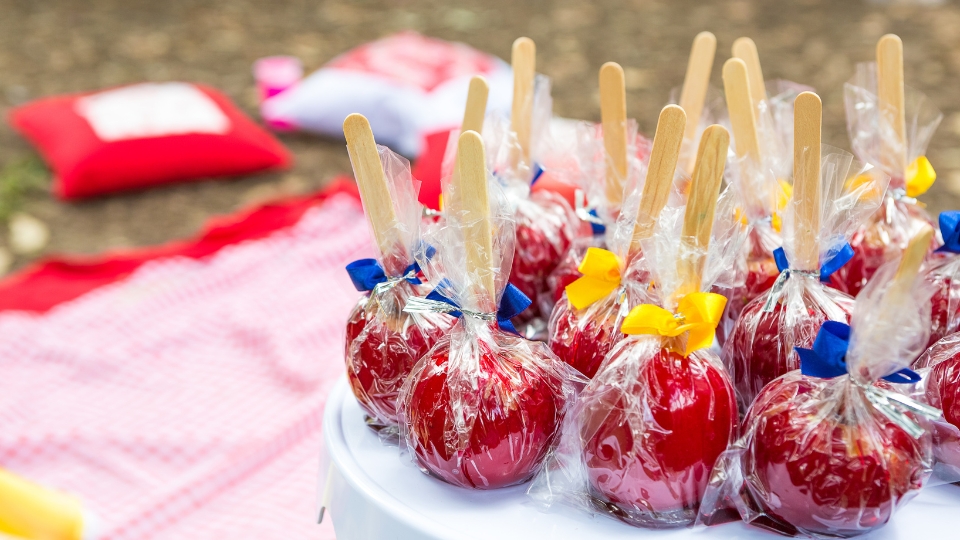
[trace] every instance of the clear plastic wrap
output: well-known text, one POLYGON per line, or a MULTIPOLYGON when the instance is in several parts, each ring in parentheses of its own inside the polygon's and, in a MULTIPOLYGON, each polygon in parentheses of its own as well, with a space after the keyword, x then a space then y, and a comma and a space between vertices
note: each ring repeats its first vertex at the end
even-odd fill
POLYGON ((894 280, 897 260, 883 267, 857 297, 850 326, 839 322, 824 323, 811 349, 803 349, 800 370, 791 371, 765 386, 747 412, 739 439, 718 461, 697 522, 707 525, 721 523, 738 514, 745 522, 788 535, 852 537, 875 530, 889 521, 897 509, 914 497, 930 475, 932 462, 930 420, 939 416, 940 411, 907 397, 919 375, 904 369, 926 343, 931 290, 920 278, 905 282, 894 280))
MULTIPOLYGON (((943 116, 923 94, 905 86, 906 148, 907 172, 891 169, 883 155, 884 148, 903 149, 889 124, 881 119, 877 94, 877 63, 862 63, 857 65, 855 76, 845 86, 845 101, 848 132, 854 154, 861 160, 883 170, 891 179, 880 208, 854 232, 850 240, 855 256, 830 280, 833 286, 855 296, 881 265, 903 250, 910 238, 925 225, 935 226, 932 219, 916 199, 931 186, 937 176, 923 154, 943 116)), ((936 248, 940 241, 935 241, 931 248, 936 248)))
POLYGON ((929 346, 948 335, 960 330, 960 254, 960 211, 944 211, 939 216, 940 233, 944 243, 930 258, 926 267, 925 277, 935 288, 935 293, 932 299, 931 328, 929 346))
POLYGON ((748 156, 738 159, 731 155, 732 166, 727 168, 727 181, 737 193, 737 198, 744 203, 739 212, 748 229, 741 256, 736 262, 738 278, 734 288, 725 294, 729 300, 723 321, 718 331, 718 340, 722 346, 747 303, 771 288, 780 272, 772 253, 783 244, 780 233, 783 211, 792 195, 792 187, 789 181, 793 171, 793 102, 801 92, 813 90, 808 87, 787 81, 767 81, 768 99, 762 100, 757 104, 757 136, 760 146, 761 163, 757 163, 748 156))
MULTIPOLYGON (((567 285, 580 278, 579 268, 589 247, 608 249, 608 236, 612 233, 620 211, 621 204, 609 201, 606 191, 606 172, 610 159, 605 150, 601 125, 580 122, 577 131, 577 145, 568 151, 577 157, 576 174, 567 174, 566 181, 577 186, 574 209, 581 223, 581 231, 573 240, 570 247, 552 272, 547 276, 546 291, 537 299, 542 313, 549 315, 560 300, 567 285), (589 229, 589 234, 583 234, 584 225, 589 229)), ((644 160, 648 158, 651 142, 638 133, 635 120, 627 119, 628 145, 628 178, 620 179, 626 193, 641 187, 638 181, 644 160)), ((548 172, 554 169, 548 162, 548 172)))
POLYGON ((953 333, 942 338, 924 352, 914 365, 923 375, 923 383, 919 393, 926 403, 941 410, 943 416, 935 421, 933 431, 934 455, 937 462, 935 469, 938 476, 947 481, 960 481, 960 333, 953 333))
MULTIPOLYGON (((718 294, 696 292, 686 272, 693 267, 702 269, 701 287, 708 290, 740 247, 719 242, 708 250, 681 241, 682 208, 668 207, 661 213, 657 231, 641 247, 648 268, 657 286, 646 293, 657 303, 634 306, 619 329, 628 334, 614 346, 591 381, 584 388, 565 424, 562 442, 527 493, 546 508, 561 502, 616 518, 632 525, 653 528, 671 528, 690 524, 697 515, 700 499, 715 461, 736 434, 737 412, 733 386, 717 355, 709 349, 726 300, 718 294)), ((725 219, 719 209, 715 217, 725 219)))
POLYGON ((422 249, 417 257, 430 281, 437 284, 429 302, 412 300, 404 309, 417 312, 447 309, 460 319, 419 362, 405 382, 400 395, 401 441, 421 470, 456 486, 478 489, 493 489, 525 482, 538 471, 545 456, 556 442, 568 402, 572 400, 578 376, 551 353, 545 344, 524 339, 514 332, 508 319, 530 302, 507 283, 514 252, 515 213, 498 180, 490 176, 487 187, 491 204, 493 246, 490 268, 469 269, 466 229, 474 224, 459 204, 454 181, 444 185, 445 220, 429 238, 429 244, 437 246, 437 255, 430 259, 422 249), (496 293, 496 300, 481 287, 490 273, 496 293))
MULTIPOLYGON (((799 357, 793 348, 810 346, 823 322, 827 320, 848 322, 854 300, 849 295, 825 286, 822 282, 838 264, 842 264, 849 235, 880 203, 876 186, 885 186, 886 177, 876 169, 859 164, 850 154, 824 145, 821 154, 821 201, 819 239, 821 272, 805 272, 785 267, 771 288, 748 303, 743 309, 723 347, 722 358, 735 382, 741 410, 745 410, 764 386, 778 377, 799 367, 799 357), (848 179, 861 176, 870 177, 870 182, 854 183, 848 179)), ((783 253, 787 261, 795 260, 795 244, 797 233, 795 219, 797 200, 792 200, 786 207, 782 219, 783 253)))
MULTIPOLYGON (((495 176, 503 185, 515 213, 516 236, 515 251, 510 281, 532 300, 547 292, 546 279, 567 252, 580 229, 580 221, 567 201, 558 194, 543 190, 531 191, 531 186, 539 177, 547 161, 561 157, 551 149, 554 142, 550 129, 552 110, 549 79, 539 74, 535 80, 532 129, 530 139, 530 159, 525 161, 515 133, 511 129, 509 119, 496 116, 488 117, 484 124, 483 133, 489 166, 495 176)), ((538 304, 521 314, 520 320, 549 315, 540 313, 538 304)))
POLYGON ((365 259, 353 262, 347 268, 357 289, 366 292, 359 300, 347 321, 345 343, 346 372, 352 390, 361 406, 369 416, 368 423, 375 428, 394 428, 397 424, 397 399, 400 388, 415 364, 453 326, 454 320, 450 315, 435 313, 406 313, 401 310, 410 297, 425 296, 431 289, 421 281, 419 268, 414 259, 415 250, 420 248, 421 207, 417 199, 419 184, 412 178, 408 161, 385 147, 377 146, 397 221, 395 236, 401 243, 388 253, 378 252, 376 259, 365 259))

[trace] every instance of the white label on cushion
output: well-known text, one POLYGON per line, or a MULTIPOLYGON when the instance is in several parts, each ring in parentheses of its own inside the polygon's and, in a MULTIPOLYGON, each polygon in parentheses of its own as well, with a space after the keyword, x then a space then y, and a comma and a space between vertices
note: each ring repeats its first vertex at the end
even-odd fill
POLYGON ((106 142, 129 139, 157 137, 195 133, 224 134, 230 129, 230 121, 214 101, 193 85, 182 83, 145 83, 108 91, 78 99, 75 106, 76 112, 87 120, 98 137, 106 142))

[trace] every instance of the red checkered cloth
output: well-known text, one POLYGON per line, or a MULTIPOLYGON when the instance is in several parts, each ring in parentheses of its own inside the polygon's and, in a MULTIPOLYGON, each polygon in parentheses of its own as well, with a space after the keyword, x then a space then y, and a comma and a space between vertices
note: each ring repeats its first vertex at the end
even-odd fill
POLYGON ((333 539, 332 528, 316 526, 316 486, 322 412, 328 392, 341 374, 344 322, 358 297, 343 267, 352 260, 371 256, 373 250, 358 199, 341 192, 306 211, 295 225, 261 238, 225 246, 206 258, 166 257, 144 263, 125 279, 99 288, 44 313, 0 311, 0 466, 46 485, 77 495, 98 518, 105 539, 333 539))

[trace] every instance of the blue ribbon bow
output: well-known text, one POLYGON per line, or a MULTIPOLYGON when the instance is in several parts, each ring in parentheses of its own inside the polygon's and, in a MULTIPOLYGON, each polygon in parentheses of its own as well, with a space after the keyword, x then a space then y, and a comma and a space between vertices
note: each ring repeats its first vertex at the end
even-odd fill
MULTIPOLYGON (((525 294, 512 284, 508 284, 502 295, 496 316, 499 327, 504 330, 515 334, 519 334, 510 319, 516 316, 530 306, 532 302, 525 294)), ((458 309, 448 312, 453 316, 459 318, 463 316, 460 305, 441 294, 435 289, 426 296, 427 300, 445 303, 458 309)))
MULTIPOLYGON (((353 284, 357 290, 363 292, 371 291, 378 285, 392 279, 386 275, 384 269, 376 259, 369 258, 353 261, 346 266, 346 270, 353 284)), ((405 269, 402 278, 413 284, 421 284, 422 282, 417 276, 420 271, 420 266, 415 262, 405 269), (413 273, 412 277, 405 277, 413 273)))
MULTIPOLYGON (((801 373, 805 375, 820 378, 834 378, 848 373, 845 358, 849 346, 850 334, 850 326, 844 323, 835 321, 825 321, 821 327, 814 342, 812 349, 794 347, 801 360, 801 373)), ((907 367, 892 374, 885 376, 883 380, 894 383, 915 383, 920 381, 921 376, 907 367)))
POLYGON ((939 216, 939 224, 944 245, 936 250, 938 252, 943 252, 960 253, 960 211, 944 211, 939 216))
MULTIPOLYGON (((825 260, 821 266, 819 274, 819 279, 824 282, 829 280, 830 276, 850 260, 855 254, 849 243, 845 242, 842 246, 825 260)), ((775 249, 773 255, 779 271, 782 272, 789 269, 789 264, 784 251, 782 247, 775 249)))
POLYGON ((531 188, 535 184, 540 178, 543 174, 544 170, 539 163, 534 163, 532 170, 532 177, 530 183, 531 188))

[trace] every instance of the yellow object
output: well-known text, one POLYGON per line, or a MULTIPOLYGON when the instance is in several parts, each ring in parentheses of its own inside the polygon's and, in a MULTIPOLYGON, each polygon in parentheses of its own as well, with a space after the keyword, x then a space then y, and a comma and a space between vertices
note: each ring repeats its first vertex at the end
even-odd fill
POLYGON ((715 330, 720 321, 727 299, 720 294, 699 292, 689 294, 680 299, 676 314, 656 305, 643 304, 634 308, 625 318, 621 328, 623 333, 634 335, 641 334, 658 335, 666 337, 676 337, 689 331, 684 356, 688 356, 694 351, 712 346, 715 330))
POLYGON ((621 278, 620 261, 614 253, 601 248, 589 247, 578 269, 583 276, 565 287, 567 298, 576 309, 582 309, 612 293, 620 286, 621 278))
POLYGON ((19 538, 34 540, 81 540, 84 536, 84 522, 82 508, 79 502, 71 497, 27 481, 0 468, 0 539, 4 534, 19 538))
POLYGON ((776 208, 771 217, 771 226, 776 232, 780 233, 782 228, 782 221, 781 214, 786 208, 793 195, 793 187, 790 183, 783 179, 778 179, 778 183, 781 188, 777 195, 777 201, 776 208))
POLYGON ((905 180, 906 188, 906 194, 908 197, 915 198, 923 194, 932 186, 936 179, 936 173, 928 159, 924 156, 920 156, 907 167, 905 180))

